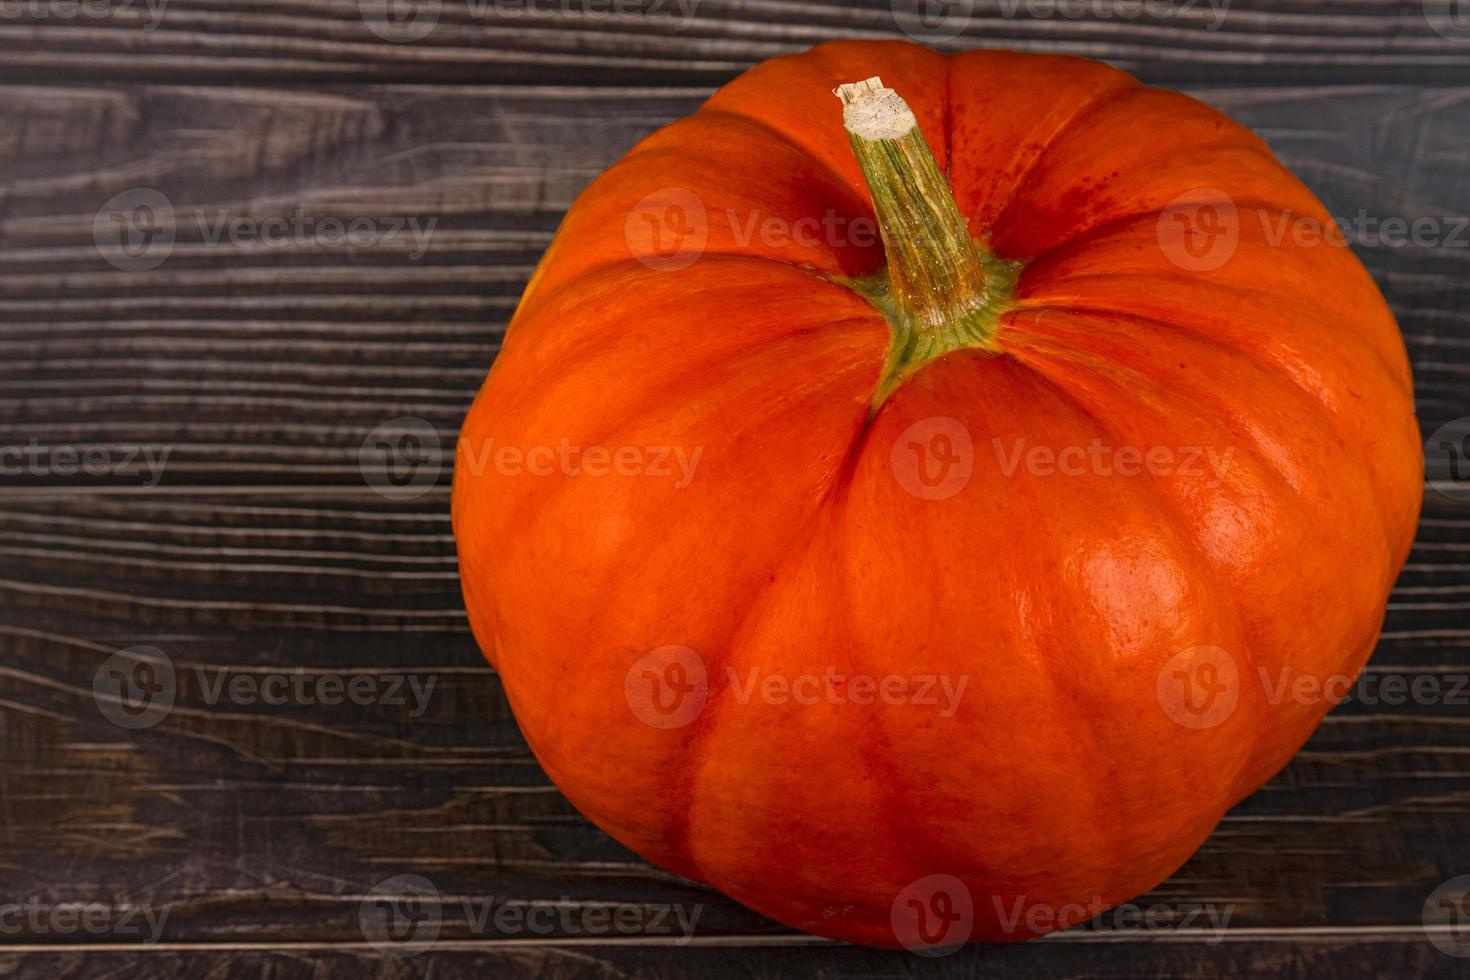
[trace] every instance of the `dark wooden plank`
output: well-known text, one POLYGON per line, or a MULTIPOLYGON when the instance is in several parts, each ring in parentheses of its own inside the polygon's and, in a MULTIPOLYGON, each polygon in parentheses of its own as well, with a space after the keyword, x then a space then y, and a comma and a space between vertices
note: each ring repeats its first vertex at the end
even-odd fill
POLYGON ((1198 978, 1267 976, 1365 978, 1389 977, 1463 977, 1463 961, 1449 958, 1415 935, 1372 933, 1357 935, 1325 930, 1318 932, 1269 931, 1236 941, 1092 942, 1076 933, 1019 947, 969 947, 951 956, 934 959, 833 945, 779 948, 694 945, 673 948, 606 944, 442 944, 411 958, 386 957, 375 949, 320 947, 262 949, 243 944, 210 949, 48 949, 0 956, 11 977, 56 980, 105 975, 187 978, 246 975, 296 980, 354 980, 365 975, 384 978, 533 976, 545 980, 605 980, 634 977, 656 980, 691 976, 757 980, 836 980, 840 978, 966 980, 979 976, 1001 980, 1059 980, 1063 978, 1198 978))
POLYGON ((217 84, 348 81, 504 82, 601 84, 639 82, 713 84, 728 79, 755 61, 807 47, 835 37, 914 38, 949 48, 982 46, 1056 51, 1112 61, 1153 81, 1190 82, 1218 80, 1470 82, 1470 64, 1464 56, 1469 29, 1455 17, 1453 0, 1351 0, 1327 5, 1308 0, 1182 0, 1136 5, 1044 0, 982 0, 933 6, 914 0, 420 0, 394 19, 384 15, 388 0, 120 0, 83 6, 94 14, 65 17, 50 12, 51 4, 18 4, 19 15, 0 23, 0 66, 26 80, 90 77, 217 84))
MULTIPOLYGON (((377 427, 408 416, 448 448, 530 270, 577 191, 649 130, 696 107, 712 86, 757 59, 835 35, 896 36, 889 4, 704 2, 686 30, 631 12, 604 20, 479 18, 452 0, 423 40, 398 44, 373 35, 354 0, 171 0, 156 30, 142 30, 140 1, 106 19, 0 19, 0 447, 36 443, 50 463, 0 482, 0 897, 41 916, 16 930, 0 919, 2 968, 19 976, 180 975, 894 976, 1464 975, 1449 926, 1423 922, 1425 900, 1470 866, 1465 820, 1470 804, 1470 502, 1436 456, 1424 519, 1367 675, 1277 779, 1235 809, 1186 867, 1139 903, 1163 917, 1145 930, 1115 918, 1021 949, 971 949, 933 961, 811 941, 639 860, 583 820, 545 779, 465 627, 447 513, 448 458, 417 497, 378 494, 359 450, 377 427), (175 247, 148 269, 97 248, 93 226, 114 196, 140 187, 164 193, 180 222, 175 247), (169 657, 173 707, 148 727, 119 728, 92 682, 115 652, 144 644, 169 657), (402 893, 402 874, 431 882, 441 942, 409 960, 371 947, 362 920, 365 899, 402 893), (210 242, 218 220, 291 218, 368 221, 368 241, 210 242), (494 908, 557 910, 549 932, 502 928, 480 917, 494 908), (94 473, 58 473, 56 447, 109 447, 94 473), (699 917, 689 946, 649 924, 658 910, 699 917), (105 909, 102 929, 57 929, 81 902, 105 909), (249 694, 274 677, 309 686, 274 705, 249 694), (625 910, 634 927, 589 938, 586 925, 625 910), (1199 931, 1200 912, 1230 917, 1223 930, 1199 931), (325 704, 356 683, 364 697, 325 704)), ((1338 215, 1435 220, 1438 238, 1424 245, 1358 244, 1406 331, 1426 437, 1470 406, 1469 250, 1453 224, 1470 210, 1470 44, 1432 30, 1419 3, 1232 3, 1218 32, 1188 18, 1009 17, 983 2, 957 45, 1030 47, 1107 57, 1153 81, 1175 81, 1259 131, 1338 215)))

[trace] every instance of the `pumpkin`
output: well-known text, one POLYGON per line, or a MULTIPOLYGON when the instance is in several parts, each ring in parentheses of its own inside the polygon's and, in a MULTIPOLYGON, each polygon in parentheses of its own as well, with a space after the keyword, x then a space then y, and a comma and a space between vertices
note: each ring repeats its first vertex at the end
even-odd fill
POLYGON ((537 760, 579 811, 640 856, 802 931, 865 944, 942 952, 963 941, 1017 940, 1069 926, 1152 888, 1190 858, 1225 812, 1288 762, 1370 655, 1417 523, 1422 465, 1406 352, 1393 316, 1361 264, 1331 236, 1331 216, 1254 134, 1200 103, 1083 59, 989 51, 945 55, 905 42, 836 42, 760 64, 717 91, 697 113, 653 133, 580 194, 534 274, 459 439, 452 513, 469 620, 537 760))

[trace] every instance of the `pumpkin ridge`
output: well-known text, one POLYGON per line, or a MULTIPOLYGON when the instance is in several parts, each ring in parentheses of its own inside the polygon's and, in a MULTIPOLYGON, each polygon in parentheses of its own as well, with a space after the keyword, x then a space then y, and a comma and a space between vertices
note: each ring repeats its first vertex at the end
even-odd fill
MULTIPOLYGON (((1284 382, 1289 389, 1300 392, 1322 417, 1329 431, 1344 445, 1352 445, 1354 434, 1348 424, 1318 390, 1306 384, 1284 365, 1266 352, 1244 348, 1223 339, 1205 329, 1192 327, 1184 321, 1163 319, 1126 310, 1074 304, 1043 304, 1018 308, 1013 313, 1043 312, 1047 310, 1109 318, 1125 318, 1199 340, 1246 359, 1284 382)), ((1372 491, 1381 529, 1392 551, 1392 526, 1389 519, 1388 503, 1371 468, 1355 458, 1361 464, 1361 470, 1372 491)))
MULTIPOLYGON (((1122 316, 1150 321, 1210 338, 1223 347, 1254 358, 1256 352, 1213 334, 1177 321, 1169 321, 1119 306, 1110 306, 1093 302, 1054 301, 1023 296, 1017 299, 1007 313, 1053 310, 1104 316, 1122 316)), ((1400 374, 1366 333, 1356 328, 1349 333, 1350 339, 1363 354, 1371 357, 1385 380, 1401 393, 1409 395, 1412 390, 1405 388, 1400 374)), ((1340 322, 1344 319, 1331 310, 1310 303, 1292 302, 1293 307, 1302 311, 1304 317, 1323 324, 1340 322)), ((1286 303, 1275 292, 1253 287, 1230 284, 1227 291, 1237 294, 1244 294, 1278 303, 1286 303)), ((1204 288, 1213 288, 1211 284, 1187 273, 1161 272, 1147 274, 1148 278, 1169 279, 1204 288)), ((1102 274, 1069 277, 1044 283, 1049 286, 1058 286, 1095 280, 1118 280, 1131 274, 1102 274)), ((1318 393, 1295 381, 1315 398, 1319 398, 1318 393)))
MULTIPOLYGON (((826 274, 808 265, 789 261, 778 257, 741 252, 710 251, 702 253, 691 267, 707 260, 726 262, 747 262, 775 266, 802 273, 814 281, 837 286, 866 300, 867 296, 853 284, 862 280, 826 274)), ((503 336, 508 336, 511 328, 522 315, 522 308, 533 309, 544 301, 556 297, 560 291, 590 277, 602 277, 613 278, 614 274, 625 270, 637 273, 649 268, 637 257, 615 259, 592 266, 578 273, 576 277, 553 285, 550 289, 538 292, 534 302, 517 309, 503 336)), ((669 271, 665 270, 658 274, 678 276, 682 270, 669 271)), ((732 283, 731 292, 744 288, 732 283)))
MULTIPOLYGON (((1054 287, 1100 280, 1116 280, 1128 277, 1170 280, 1205 289, 1219 288, 1232 294, 1243 294, 1280 304, 1286 303, 1277 292, 1247 285, 1230 284, 1218 287, 1192 273, 1161 270, 1147 273, 1101 273, 1052 279, 1043 276, 1041 284, 1031 283, 1033 289, 1039 285, 1054 287)), ((1037 300, 1022 293, 1008 312, 1051 309, 1114 316, 1128 316, 1163 323, 1169 322, 1119 306, 1109 306, 1088 302, 1037 300)), ((1375 344, 1369 331, 1358 329, 1359 324, 1352 324, 1354 329, 1348 333, 1348 339, 1365 354, 1373 358, 1384 377, 1402 394, 1412 395, 1412 387, 1406 385, 1400 372, 1389 357, 1375 344)), ((1291 305, 1313 321, 1324 324, 1341 322, 1351 319, 1308 299, 1291 299, 1291 305)), ((1252 351, 1214 335, 1210 335, 1223 346, 1253 357, 1252 351)), ((1200 333, 1204 332, 1178 322, 1169 324, 1179 329, 1200 333)))
MULTIPOLYGON (((1223 579, 1217 563, 1205 550, 1194 531, 1194 522, 1182 512, 1174 496, 1162 484, 1162 478, 1145 467, 1152 490, 1149 495, 1154 507, 1170 518, 1199 560, 1203 573, 1208 576, 1209 593, 1218 608, 1228 609, 1235 632, 1244 648, 1244 658, 1251 669, 1259 667, 1256 646, 1260 638, 1253 639, 1231 584, 1223 579)), ((1210 823, 1211 833, 1238 796, 1238 785, 1249 776, 1264 754, 1264 738, 1271 728, 1263 724, 1240 726, 1236 713, 1225 724, 1234 722, 1237 730, 1244 726, 1250 733, 1251 748, 1243 757, 1244 761, 1228 781, 1223 797, 1226 801, 1210 823)), ((1117 438, 1115 430, 1068 386, 1053 378, 1036 364, 1018 357, 1018 361, 1060 399, 1090 420, 1096 430, 1118 442, 1128 442, 1117 438)), ((1270 711, 1251 699, 1240 699, 1254 704, 1257 721, 1270 718, 1270 711)), ((1202 637, 1200 641, 1214 641, 1212 637, 1202 637)))
MULTIPOLYGON (((1232 794, 1231 805, 1248 795, 1253 787, 1279 770, 1289 756, 1278 760, 1280 732, 1300 723, 1301 719, 1275 711, 1275 706, 1262 700, 1260 718, 1267 723, 1251 728, 1256 737, 1253 752, 1248 764, 1238 776, 1241 785, 1232 794), (1271 767, 1268 773, 1263 767, 1269 763, 1271 767)), ((1350 465, 1356 465, 1370 505, 1378 516, 1381 536, 1379 551, 1361 557, 1382 568, 1381 585, 1386 589, 1397 573, 1401 564, 1396 555, 1392 539, 1392 532, 1384 516, 1383 497, 1367 469, 1351 451, 1342 454, 1350 465)), ((1381 629, 1383 617, 1381 613, 1373 622, 1363 625, 1363 642, 1355 642, 1357 630, 1347 633, 1335 655, 1331 646, 1320 651, 1329 658, 1320 665, 1326 675, 1355 677, 1371 653, 1381 629)), ((1236 612, 1246 660, 1260 676, 1266 676, 1268 667, 1279 667, 1275 660, 1263 665, 1253 654, 1269 641, 1240 614, 1240 598, 1227 582, 1220 581, 1217 590, 1228 595, 1231 606, 1236 612)), ((1170 389, 1169 396, 1193 405, 1229 431, 1237 432, 1240 428, 1197 396, 1170 389)), ((1093 355, 1109 366, 1117 364, 1120 371, 1138 373, 1162 392, 1167 379, 1147 369, 1153 363, 1143 358, 1141 368, 1119 363, 1103 355, 1093 355)), ((1158 483, 1172 513, 1189 529, 1193 526, 1184 516, 1161 477, 1150 472, 1153 482, 1158 483)), ((1236 442, 1261 461, 1268 472, 1275 472, 1270 457, 1257 452, 1251 438, 1236 438, 1236 442)), ((1193 336, 1168 323, 1138 317, 1137 319, 1171 328, 1191 339, 1209 342, 1212 338, 1193 336)), ((1070 393, 1068 397, 1082 409, 1087 410, 1078 393, 1057 379, 1054 384, 1070 393)), ((1089 362, 1068 359, 1083 371, 1096 373, 1102 370, 1089 362)), ((1213 579, 1219 580, 1224 570, 1206 555, 1213 579)), ((1065 349, 1086 351, 1059 339, 1055 345, 1065 349)), ((1246 354, 1236 354, 1250 363, 1259 365, 1261 360, 1246 354)), ((1293 754, 1310 735, 1309 729, 1291 750, 1293 754)), ((1046 369, 1040 364, 1029 361, 1027 365, 1044 374, 1046 369)), ((1042 364, 1046 363, 1046 351, 1038 351, 1042 364)), ((1334 438, 1344 446, 1348 445, 1333 431, 1334 438)), ((1100 420, 1100 414, 1089 410, 1089 415, 1100 420)), ((1314 406, 1313 400, 1304 399, 1305 406, 1314 406)), ((1312 515, 1308 512, 1301 517, 1309 521, 1312 515)), ((1126 389, 1126 384, 1114 382, 1119 388, 1126 389)), ((1276 376, 1262 368, 1267 377, 1276 376)))
MULTIPOLYGON (((1150 207, 1114 217, 1084 229, 1023 260, 1027 265, 1055 260, 1058 255, 1070 251, 1081 251, 1093 243, 1095 239, 1102 238, 1126 228, 1132 224, 1147 219, 1156 220, 1179 206, 1175 204, 1156 207, 1150 207)), ((1291 212, 1290 208, 1248 197, 1237 198, 1231 197, 1232 203, 1243 208, 1291 212)), ((1192 280, 1199 278, 1199 274, 1179 268, 1179 274, 1192 280)))
MULTIPOLYGON (((603 444, 620 432, 637 425, 657 413, 659 406, 675 399, 676 392, 688 383, 683 377, 671 377, 667 383, 652 390, 643 389, 640 401, 621 418, 598 429, 591 444, 603 444)), ((798 339, 803 328, 798 326, 778 337, 760 339, 733 349, 689 369, 694 372, 703 371, 736 360, 756 357, 771 344, 798 339)), ((550 493, 519 501, 514 507, 510 526, 529 525, 553 502, 555 494, 571 486, 565 481, 558 481, 550 493)), ((812 329, 828 329, 832 327, 865 322, 862 316, 851 316, 810 325, 812 329)), ((548 301, 559 292, 561 287, 556 287, 546 296, 548 301)), ((585 280, 585 276, 565 283, 569 287, 585 280)), ((740 260, 765 261, 751 256, 738 256, 740 260)), ((865 366, 855 359, 849 369, 855 369, 865 366)), ((605 298, 595 300, 589 297, 586 303, 605 303, 605 298)), ((594 357, 601 351, 592 349, 590 356, 594 357)), ((563 362, 557 367, 563 371, 567 365, 563 362)), ((482 393, 491 382, 488 377, 482 393)))
POLYGON ((711 108, 707 102, 698 109, 695 115, 714 116, 727 116, 759 134, 766 136, 794 150, 815 168, 824 172, 838 185, 850 189, 854 201, 865 214, 859 216, 871 216, 871 208, 866 197, 866 188, 860 184, 855 185, 848 175, 844 174, 829 162, 818 157, 808 148, 800 144, 785 132, 765 121, 741 111, 738 107, 723 105, 711 108))
MULTIPOLYGON (((674 815, 665 829, 661 844, 703 875, 708 873, 695 862, 690 848, 689 809, 670 810, 674 815)), ((555 480, 546 492, 529 501, 523 501, 518 515, 524 514, 528 507, 535 505, 538 513, 532 517, 515 516, 510 519, 511 526, 528 527, 559 496, 577 487, 574 479, 555 480)), ((838 388, 840 380, 856 372, 870 372, 874 369, 868 358, 849 357, 842 371, 824 374, 818 383, 804 392, 809 395, 838 388)), ((708 714, 704 714, 685 730, 687 738, 676 751, 672 749, 670 758, 675 759, 702 752, 702 742, 711 726, 708 714)), ((595 808, 597 815, 588 814, 597 824, 619 840, 624 840, 625 820, 614 811, 604 812, 602 799, 594 792, 589 808, 595 808)), ((684 775, 678 766, 669 765, 671 798, 687 798, 687 782, 693 777, 684 775)), ((620 420, 602 439, 657 415, 656 406, 645 405, 646 410, 637 418, 620 420)), ((714 669, 727 658, 728 650, 699 650, 714 669)), ((768 348, 764 345, 750 345, 742 356, 750 358, 760 357, 768 348)), ((799 331, 784 335, 781 339, 788 343, 800 342, 804 335, 799 331)), ((719 674, 712 670, 709 695, 714 698, 719 688, 715 682, 719 674)), ((761 372, 752 370, 736 374, 751 379, 763 376, 761 372)), ((662 393, 687 383, 682 379, 675 379, 668 388, 658 389, 662 393)), ((759 595, 768 582, 757 576, 755 595, 759 595)), ((842 466, 833 468, 832 483, 840 482, 842 466)), ((852 323, 867 322, 866 318, 850 318, 835 323, 852 323)), ((786 412, 783 404, 773 408, 773 415, 786 412)), ((819 504, 812 507, 813 521, 820 512, 819 504)), ((563 781, 576 785, 567 772, 563 781)), ((553 764, 542 759, 541 764, 550 770, 553 764)), ((755 420, 750 425, 758 428, 763 420, 755 420)), ((788 548, 777 552, 778 557, 787 553, 788 548)), ((746 601, 742 606, 748 610, 752 603, 746 601)), ((716 414, 718 410, 711 408, 708 414, 716 414)), ((582 793, 571 794, 582 800, 582 793)), ((493 629, 495 623, 486 623, 493 629)))
MULTIPOLYGON (((1304 384, 1276 360, 1227 342, 1203 329, 1194 328, 1183 322, 1166 320, 1123 310, 1114 310, 1068 305, 1025 307, 1024 312, 1042 312, 1049 310, 1079 315, 1128 320, 1162 329, 1222 349, 1259 367, 1289 390, 1299 392, 1316 413, 1322 417, 1332 435, 1345 445, 1350 445, 1349 433, 1344 431, 1343 422, 1329 404, 1323 401, 1319 392, 1304 384)), ((1360 471, 1372 492, 1385 542, 1391 554, 1391 532, 1382 498, 1367 466, 1363 464, 1360 471)), ((1186 394, 1185 399, 1229 429, 1237 428, 1208 403, 1186 394)), ((1252 439, 1245 439, 1255 454, 1290 487, 1292 483, 1273 461, 1259 452, 1252 439)), ((1120 365, 1103 355, 1092 354, 1121 369, 1135 372, 1162 386, 1164 380, 1131 365, 1120 365)), ((1058 346, 1091 353, 1066 341, 1047 337, 1058 346)), ((1017 327, 1018 332, 1024 333, 1024 327, 1017 327)))
MULTIPOLYGON (((860 424, 843 450, 841 462, 832 470, 831 478, 812 504, 803 525, 774 557, 768 576, 757 579, 756 586, 747 600, 741 604, 741 611, 729 632, 729 641, 720 656, 721 666, 732 667, 736 651, 748 638, 751 618, 762 598, 774 583, 785 578, 783 573, 802 551, 811 547, 821 530, 823 515, 851 488, 852 474, 866 444, 874 416, 871 412, 860 424)), ((709 696, 716 710, 707 712, 690 736, 701 764, 682 778, 686 799, 697 799, 702 775, 706 766, 718 757, 705 749, 717 738, 721 708, 732 687, 724 683, 710 686, 709 696)), ((682 810, 680 849, 688 862, 699 871, 704 881, 712 884, 714 878, 733 883, 727 876, 713 872, 699 861, 694 846, 693 805, 682 810)), ((860 368, 863 364, 855 362, 849 370, 860 368)))
POLYGON ((1116 89, 1101 93, 1078 106, 1076 111, 1051 133, 1047 135, 1044 145, 1023 171, 1016 176, 1004 201, 994 212, 995 216, 989 227, 984 230, 987 240, 992 230, 1001 225, 1019 195, 1030 183, 1042 162, 1059 141, 1088 118, 1111 104, 1148 87, 1129 76, 1132 85, 1124 85, 1116 89))
MULTIPOLYGON (((809 546, 820 524, 820 519, 835 489, 844 486, 858 446, 862 445, 867 426, 864 420, 844 451, 841 463, 833 469, 827 484, 810 507, 803 529, 792 537, 773 557, 771 574, 756 577, 755 588, 747 599, 736 604, 740 610, 729 632, 729 641, 719 650, 699 651, 710 660, 711 672, 706 705, 699 719, 689 727, 687 740, 681 748, 682 754, 703 760, 718 758, 707 747, 717 738, 720 714, 710 708, 724 703, 732 686, 719 680, 721 668, 731 666, 733 652, 746 631, 750 615, 761 598, 801 547, 809 546)), ((694 846, 693 805, 674 809, 678 815, 669 828, 672 837, 667 840, 688 865, 698 871, 702 881, 710 883, 717 875, 699 861, 694 846)), ((670 778, 671 798, 693 800, 698 790, 700 770, 671 767, 676 774, 670 778)), ((855 360, 842 373, 826 377, 814 391, 835 387, 839 377, 853 371, 867 369, 867 363, 855 360)))

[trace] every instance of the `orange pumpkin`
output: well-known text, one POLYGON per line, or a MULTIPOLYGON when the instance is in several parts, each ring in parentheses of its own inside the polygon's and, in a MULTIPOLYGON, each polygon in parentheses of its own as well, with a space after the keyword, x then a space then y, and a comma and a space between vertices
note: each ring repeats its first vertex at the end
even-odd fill
POLYGON ((1329 214, 1253 134, 1204 105, 1088 60, 987 51, 946 56, 905 43, 838 42, 758 65, 717 92, 698 113, 652 134, 580 195, 527 288, 500 354, 460 433, 453 520, 469 617, 534 753, 560 789, 591 820, 643 857, 801 930, 867 944, 931 951, 967 940, 1016 940, 1069 925, 1159 884, 1199 847, 1225 811, 1283 767, 1369 657, 1417 522, 1422 466, 1406 353, 1395 320, 1361 264, 1332 238, 1329 214))

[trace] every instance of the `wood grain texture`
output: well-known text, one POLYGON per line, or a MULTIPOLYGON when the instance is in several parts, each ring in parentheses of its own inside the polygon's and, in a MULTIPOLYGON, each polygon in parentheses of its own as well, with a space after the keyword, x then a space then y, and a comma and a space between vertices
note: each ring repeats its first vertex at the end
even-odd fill
MULTIPOLYGON (((449 458, 429 453, 426 491, 404 500, 374 492, 359 453, 377 428, 407 417, 447 450, 533 265, 577 191, 646 133, 696 108, 712 86, 761 58, 836 35, 896 36, 890 5, 704 1, 685 30, 633 12, 591 26, 586 17, 482 18, 447 0, 432 33, 410 44, 375 37, 352 0, 172 0, 152 31, 142 1, 107 18, 4 17, 0 30, 0 447, 35 447, 44 463, 0 479, 0 948, 0 964, 16 976, 840 976, 1463 976, 1466 962, 1437 950, 1420 924, 1424 902, 1441 882, 1470 870, 1470 502, 1434 490, 1360 697, 1337 708, 1286 771, 1234 810, 1195 858, 1140 904, 1167 916, 1158 929, 1111 920, 1019 949, 976 948, 931 961, 808 940, 637 859, 579 817, 537 767, 465 625, 448 516, 449 458), (102 711, 93 680, 115 651, 145 645, 164 652, 175 687, 172 710, 149 728, 121 729, 102 711), (364 904, 406 874, 429 880, 438 944, 408 959, 366 941, 364 904), (157 264, 141 269, 94 232, 117 194, 158 192, 174 214, 175 242, 157 264), (156 934, 57 928, 56 914, 82 903, 164 917, 156 934), (280 673, 317 693, 278 704, 232 696, 280 673), (550 931, 495 928, 485 911, 554 909, 550 931), (649 925, 658 910, 699 916, 687 947, 649 925), (55 448, 106 448, 104 466, 67 474, 55 448), (322 679, 366 685, 368 703, 323 703, 322 679), (622 909, 643 925, 629 933, 589 934, 588 924, 622 909), (281 243, 228 232, 285 219, 281 243), (39 909, 42 919, 9 929, 4 910, 39 909), (1222 933, 1199 925, 1198 910, 1230 915, 1222 933), (327 233, 358 220, 368 232, 353 243, 327 233), (1438 693, 1416 701, 1391 692, 1417 683, 1438 693)), ((1398 316, 1410 348, 1425 435, 1470 411, 1470 233, 1452 229, 1470 210, 1470 46, 1432 31, 1417 3, 1234 3, 1218 32, 1178 19, 1008 18, 991 2, 950 45, 1030 47, 1104 57, 1153 81, 1173 81, 1259 131, 1337 215, 1436 221, 1432 243, 1358 248, 1398 316)), ((1457 492, 1444 456, 1431 458, 1430 478, 1457 492)))
POLYGON ((387 959, 373 950, 305 948, 261 950, 229 946, 216 951, 162 950, 146 953, 134 950, 25 952, 11 957, 17 977, 58 980, 105 975, 145 975, 165 980, 264 975, 285 980, 355 980, 365 975, 393 980, 430 976, 500 977, 533 975, 548 980, 619 980, 691 976, 757 980, 822 980, 925 977, 940 980, 971 980, 978 975, 999 980, 1051 980, 1064 977, 1131 978, 1146 975, 1192 978, 1292 975, 1308 977, 1370 975, 1413 977, 1451 977, 1443 956, 1424 944, 1392 936, 1352 936, 1328 932, 1303 936, 1273 934, 1220 944, 1173 942, 1145 946, 1080 940, 1044 940, 1023 948, 969 948, 945 959, 930 960, 852 947, 802 945, 774 949, 763 946, 697 946, 669 951, 646 947, 566 946, 548 949, 445 944, 412 959, 387 959))
POLYGON ((1352 0, 1328 5, 1309 0, 1270 0, 1253 3, 1176 0, 1151 5, 1152 14, 1127 5, 1041 0, 957 0, 944 4, 913 0, 416 0, 391 17, 386 0, 108 0, 98 15, 66 18, 29 11, 0 23, 0 63, 24 80, 87 77, 218 84, 349 81, 572 83, 646 82, 707 84, 727 79, 756 61, 838 37, 913 36, 951 48, 991 47, 1046 50, 1110 60, 1152 81, 1241 80, 1261 81, 1470 81, 1465 49, 1470 27, 1437 31, 1434 24, 1457 24, 1453 0, 1352 0))

